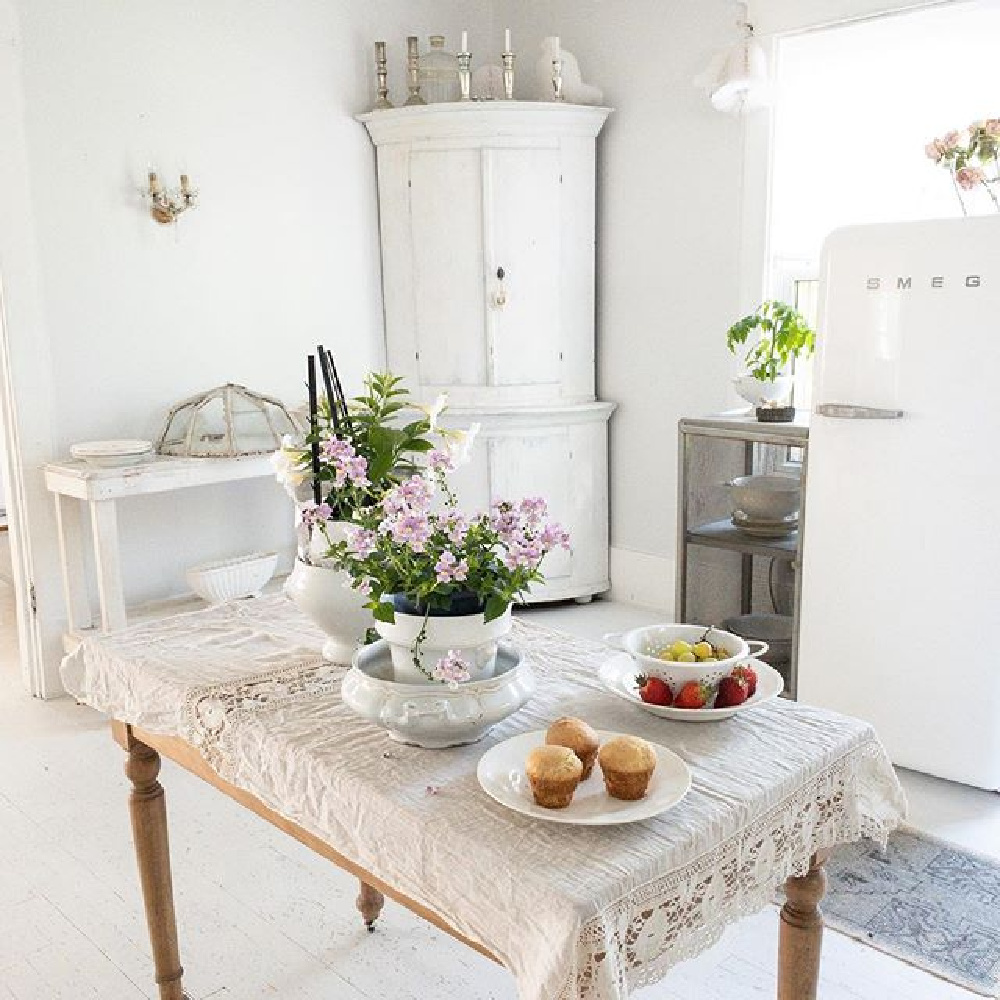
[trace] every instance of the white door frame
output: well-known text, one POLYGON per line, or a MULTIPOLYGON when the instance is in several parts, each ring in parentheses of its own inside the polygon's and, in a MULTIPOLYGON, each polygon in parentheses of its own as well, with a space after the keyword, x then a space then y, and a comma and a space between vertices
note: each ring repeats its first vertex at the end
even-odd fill
POLYGON ((21 451, 11 372, 11 356, 2 277, 0 273, 0 424, 4 437, 4 475, 7 487, 7 513, 10 544, 21 672, 25 687, 33 694, 44 696, 48 693, 45 676, 42 639, 35 611, 35 592, 33 583, 32 552, 25 514, 27 506, 21 451))

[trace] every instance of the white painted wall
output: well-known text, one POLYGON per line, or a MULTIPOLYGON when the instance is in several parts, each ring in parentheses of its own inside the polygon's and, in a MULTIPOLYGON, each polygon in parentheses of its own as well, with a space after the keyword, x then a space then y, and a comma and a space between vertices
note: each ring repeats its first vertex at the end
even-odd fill
POLYGON ((546 4, 517 0, 499 8, 497 25, 510 18, 523 65, 534 66, 542 36, 559 35, 563 45, 578 57, 585 79, 603 88, 605 102, 616 109, 599 139, 598 244, 598 394, 620 404, 611 424, 612 578, 615 597, 672 610, 676 498, 676 427, 679 417, 719 410, 732 401, 728 387, 733 365, 722 334, 738 314, 739 221, 742 168, 742 122, 714 111, 692 81, 717 50, 734 41, 737 7, 727 0, 706 0, 697 4, 675 0, 554 0, 546 4))
MULTIPOLYGON (((373 100, 372 41, 388 40, 395 95, 403 95, 405 34, 442 32, 454 39, 461 26, 485 42, 493 25, 488 11, 451 0, 321 2, 269 0, 88 1, 2 0, 6 71, 15 53, 21 64, 3 95, 3 124, 23 117, 23 134, 3 134, 0 217, 16 224, 0 238, 13 344, 51 356, 26 365, 42 383, 21 387, 46 402, 21 413, 33 446, 24 453, 36 511, 32 533, 43 566, 35 580, 49 649, 62 624, 61 593, 51 562, 52 522, 37 470, 43 459, 65 454, 70 442, 97 437, 155 435, 171 402, 231 379, 291 401, 300 399, 306 352, 320 340, 335 351, 349 389, 383 357, 374 155, 364 129, 351 118, 373 100), (157 227, 147 216, 138 193, 151 166, 171 185, 183 168, 201 192, 200 204, 174 228, 157 227)), ((129 598, 140 599, 182 591, 184 567, 207 558, 291 543, 290 512, 276 484, 262 481, 252 486, 210 488, 122 505, 124 574, 129 598)))

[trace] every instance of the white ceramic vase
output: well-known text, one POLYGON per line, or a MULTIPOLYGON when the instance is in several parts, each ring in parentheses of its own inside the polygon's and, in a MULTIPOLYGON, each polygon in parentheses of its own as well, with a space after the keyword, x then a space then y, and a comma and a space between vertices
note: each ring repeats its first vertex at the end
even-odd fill
MULTIPOLYGON (((321 653, 327 661, 349 664, 355 651, 364 641, 366 633, 373 623, 372 613, 364 605, 368 598, 353 589, 350 576, 345 572, 320 564, 310 564, 296 558, 294 569, 285 582, 284 592, 302 612, 328 636, 321 653)), ((330 539, 335 541, 343 535, 344 523, 337 522, 329 526, 330 539)), ((311 555, 315 558, 318 545, 310 545, 311 555)))
POLYGON ((772 380, 764 381, 758 379, 748 372, 744 372, 732 379, 732 383, 737 393, 754 407, 780 403, 789 397, 792 386, 791 376, 781 375, 772 380))
POLYGON ((486 623, 483 613, 449 616, 431 616, 426 619, 426 632, 418 652, 414 653, 414 645, 425 624, 425 615, 403 613, 396 610, 394 623, 375 621, 374 625, 379 634, 390 646, 395 682, 410 684, 440 684, 429 677, 438 662, 452 651, 458 654, 469 669, 471 683, 491 678, 495 670, 498 640, 509 633, 512 626, 511 611, 509 606, 502 616, 486 623), (414 662, 415 657, 419 659, 423 671, 414 662))

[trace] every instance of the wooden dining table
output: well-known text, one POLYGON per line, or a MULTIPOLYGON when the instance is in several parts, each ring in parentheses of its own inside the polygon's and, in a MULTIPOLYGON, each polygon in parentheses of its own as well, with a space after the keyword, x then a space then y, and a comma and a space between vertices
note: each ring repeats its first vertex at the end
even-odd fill
POLYGON ((346 666, 321 660, 322 636, 282 597, 274 596, 207 609, 88 638, 63 662, 63 682, 76 697, 110 716, 113 736, 125 752, 133 835, 160 1000, 183 1000, 181 946, 172 885, 165 793, 159 778, 162 757, 173 761, 358 879, 357 909, 371 931, 387 897, 513 973, 522 1000, 621 1000, 713 943, 726 925, 767 905, 783 883, 776 991, 779 1000, 811 1000, 817 993, 822 935, 823 862, 837 844, 868 836, 882 841, 901 820, 906 802, 876 734, 864 723, 780 699, 725 721, 700 725, 658 719, 606 692, 597 675, 608 648, 519 619, 512 637, 537 674, 538 690, 531 703, 471 746, 432 751, 393 743, 382 730, 354 716, 338 697, 346 666), (687 762, 694 777, 689 795, 663 815, 628 825, 580 828, 552 824, 507 810, 480 791, 475 764, 486 749, 517 733, 543 728, 569 708, 601 730, 634 733, 667 745, 687 762))

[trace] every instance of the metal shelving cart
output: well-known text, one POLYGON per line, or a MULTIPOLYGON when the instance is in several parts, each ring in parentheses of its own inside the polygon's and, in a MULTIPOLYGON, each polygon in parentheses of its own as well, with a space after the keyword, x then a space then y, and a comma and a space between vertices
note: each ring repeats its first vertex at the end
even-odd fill
MULTIPOLYGON (((805 516, 804 489, 807 466, 808 426, 806 415, 791 423, 761 423, 751 414, 722 414, 717 416, 680 419, 678 426, 679 443, 677 568, 676 585, 676 621, 688 621, 689 569, 689 546, 700 546, 740 553, 740 614, 750 613, 753 601, 754 556, 786 561, 797 569, 805 516), (801 449, 801 473, 803 485, 803 501, 799 518, 799 529, 786 537, 770 539, 752 537, 736 528, 728 518, 710 519, 692 524, 691 485, 693 458, 699 439, 725 440, 742 444, 742 475, 749 475, 759 471, 756 445, 769 445, 787 449, 801 449)), ((793 602, 792 643, 788 693, 794 697, 798 640, 801 573, 796 572, 793 602)))

